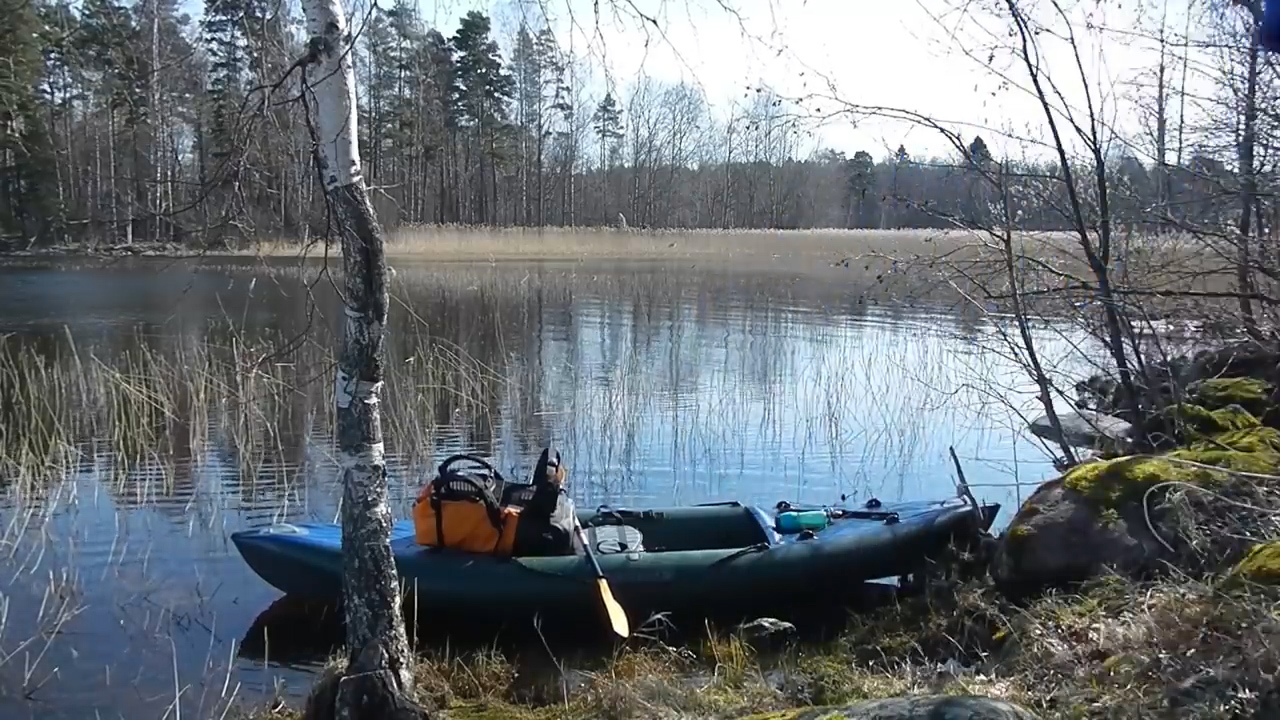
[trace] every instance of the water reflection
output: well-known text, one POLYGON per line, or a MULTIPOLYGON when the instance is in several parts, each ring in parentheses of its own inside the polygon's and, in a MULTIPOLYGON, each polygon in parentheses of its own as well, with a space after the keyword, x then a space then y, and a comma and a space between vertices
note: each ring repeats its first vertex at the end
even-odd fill
MULTIPOLYGON (((1031 391, 1012 362, 987 348, 993 330, 973 316, 883 302, 857 285, 758 272, 750 275, 646 264, 624 273, 580 264, 503 265, 399 266, 394 285, 385 406, 393 507, 402 513, 437 460, 459 450, 493 456, 501 467, 523 477, 542 445, 557 443, 569 464, 572 494, 580 504, 681 504, 728 499, 760 503, 952 494, 948 447, 954 445, 975 485, 1039 480, 1050 472, 1048 461, 1024 434, 1014 408, 1031 406, 1031 391)), ((33 267, 0 271, 0 408, 5 456, 55 460, 66 444, 77 450, 62 483, 7 477, 2 519, 12 581, 0 589, 9 604, 8 630, 0 639, 5 654, 20 647, 28 628, 57 629, 32 674, 23 670, 41 651, 28 646, 0 667, 0 712, 6 717, 82 717, 94 708, 130 716, 162 714, 177 693, 185 715, 202 715, 286 679, 289 692, 306 689, 301 670, 239 658, 236 645, 277 595, 245 569, 226 538, 233 529, 287 519, 334 520, 340 495, 331 439, 333 351, 341 313, 330 279, 287 263, 177 263, 163 260, 70 271, 33 267), (44 609, 50 596, 75 599, 61 616, 44 609)), ((978 498, 1016 506, 1016 488, 977 487, 978 498)), ((1065 353, 1065 339, 1046 329, 1042 351, 1049 362, 1065 353)))

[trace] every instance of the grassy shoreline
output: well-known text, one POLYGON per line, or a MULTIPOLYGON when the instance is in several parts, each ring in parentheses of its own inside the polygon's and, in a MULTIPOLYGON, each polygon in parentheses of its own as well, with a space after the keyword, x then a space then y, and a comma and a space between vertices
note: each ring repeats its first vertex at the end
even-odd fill
MULTIPOLYGON (((981 696, 1013 703, 1045 718, 1141 717, 1212 718, 1264 717, 1280 711, 1280 692, 1273 680, 1280 667, 1280 565, 1275 518, 1280 509, 1280 435, 1268 385, 1220 381, 1195 397, 1206 405, 1188 417, 1208 424, 1178 431, 1179 442, 1150 460, 1123 457, 1083 464, 1041 488, 1070 487, 1098 514, 1095 534, 1108 532, 1136 510, 1171 552, 1150 572, 1105 568, 1085 580, 1074 579, 1029 595, 1009 592, 997 571, 1002 553, 1017 553, 1035 526, 1010 527, 1000 539, 941 559, 924 589, 850 615, 835 636, 760 647, 740 631, 707 629, 704 636, 672 645, 653 637, 634 639, 601 662, 575 666, 556 659, 542 678, 533 678, 493 649, 453 655, 427 651, 415 667, 421 701, 462 720, 711 717, 786 720, 816 708, 835 708, 864 700, 927 695, 981 696), (1170 463, 1190 457, 1208 465, 1180 473, 1170 463), (1174 485, 1148 504, 1147 489, 1172 479, 1174 485), (1224 509, 1222 499, 1246 511, 1224 509), (1239 403, 1249 402, 1256 418, 1239 403)), ((302 710, 278 704, 272 714, 251 717, 305 718, 302 710)), ((1017 513, 1028 521, 1049 510, 1029 499, 1017 513)))
MULTIPOLYGON (((1203 677, 1205 667, 1230 667, 1230 656, 1260 652, 1280 636, 1273 610, 1280 598, 1271 588, 1243 585, 1224 575, 1201 579, 1178 578, 1141 582, 1107 575, 1072 592, 1054 593, 1021 606, 1003 599, 984 578, 944 582, 925 593, 852 618, 845 630, 830 640, 788 644, 779 650, 760 647, 739 633, 711 631, 698 641, 669 645, 657 640, 635 642, 600 662, 574 666, 561 659, 536 673, 491 650, 456 653, 438 651, 420 655, 415 670, 420 701, 458 720, 632 718, 787 718, 800 711, 894 697, 930 695, 980 696, 1015 703, 1045 718, 1140 717, 1146 716, 1228 718, 1257 705, 1258 677, 1203 677)), ((277 702, 247 715, 254 720, 305 718, 302 702, 277 702)))
MULTIPOLYGON (((553 227, 539 228, 448 225, 424 225, 395 227, 386 231, 387 255, 445 261, 554 260, 643 260, 656 261, 701 258, 772 263, 813 263, 830 268, 852 260, 885 260, 887 255, 921 257, 948 255, 971 247, 972 254, 991 249, 983 244, 990 240, 979 232, 935 229, 714 229, 692 228, 648 229, 597 227, 553 227)), ((0 258, 135 255, 171 257, 317 257, 324 254, 323 239, 263 238, 245 247, 193 248, 164 243, 78 245, 25 249, 0 249, 0 258)), ((1070 251, 1073 241, 1071 234, 1058 232, 1020 232, 1021 251, 1070 251)), ((1145 249, 1179 251, 1177 240, 1147 238, 1140 243, 1145 249)))
MULTIPOLYGON (((1005 314, 1013 312, 1010 280, 1002 246, 983 233, 955 230, 754 230, 476 227, 472 226, 404 226, 387 230, 386 255, 397 274, 421 268, 512 265, 601 274, 658 269, 761 277, 774 282, 821 282, 844 287, 867 300, 950 305, 971 312, 1005 314)), ((1235 286, 1233 266, 1218 259, 1197 240, 1172 234, 1126 238, 1118 249, 1111 281, 1127 297, 1143 298, 1152 321, 1201 320, 1229 314, 1236 301, 1230 296, 1235 286)), ((1029 314, 1067 318, 1091 327, 1100 323, 1092 276, 1073 235, 1059 232, 1020 232, 1012 248, 1023 307, 1029 314)), ((0 266, 69 261, 92 263, 151 258, 227 265, 258 262, 278 268, 282 263, 341 272, 341 254, 336 246, 319 241, 304 243, 292 238, 264 238, 247 247, 194 249, 175 245, 83 246, 0 252, 0 266)))

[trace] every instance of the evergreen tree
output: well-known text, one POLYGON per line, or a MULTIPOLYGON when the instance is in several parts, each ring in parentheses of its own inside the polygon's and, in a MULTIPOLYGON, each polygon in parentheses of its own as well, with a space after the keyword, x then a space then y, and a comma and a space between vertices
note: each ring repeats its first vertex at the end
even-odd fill
POLYGON ((865 219, 864 210, 869 190, 875 187, 875 171, 874 160, 868 152, 859 150, 855 153, 852 159, 848 161, 849 168, 848 181, 849 194, 853 200, 848 204, 849 210, 852 214, 847 225, 851 227, 864 227, 865 219))
POLYGON ((427 150, 428 157, 437 161, 437 222, 461 222, 461 194, 458 189, 459 177, 458 137, 460 128, 455 78, 457 73, 453 45, 436 29, 426 32, 425 51, 429 64, 429 82, 424 89, 424 104, 430 109, 428 130, 429 146, 427 150))
POLYGON ((518 29, 512 61, 514 83, 515 121, 519 131, 519 168, 520 200, 518 217, 521 224, 528 225, 533 214, 531 210, 530 186, 540 181, 541 177, 540 153, 543 133, 542 74, 541 59, 526 25, 522 23, 518 29), (535 154, 539 157, 536 166, 537 180, 530 180, 532 158, 535 154), (540 152, 534 153, 535 146, 540 152))
POLYGON ((984 140, 979 136, 975 136, 967 148, 967 160, 973 165, 977 167, 982 167, 991 161, 992 157, 990 152, 984 140))
POLYGON ((603 222, 610 223, 612 219, 608 200, 609 176, 618 144, 624 136, 622 125, 622 112, 611 92, 607 92, 597 107, 592 118, 593 129, 599 141, 600 153, 600 167, 603 175, 602 206, 603 222))
POLYGON ((0 0, 0 16, 5 19, 0 25, 0 232, 7 238, 26 240, 43 233, 53 204, 48 201, 51 194, 49 171, 52 167, 49 138, 44 120, 38 89, 44 78, 44 60, 41 49, 41 40, 46 30, 35 5, 28 0, 0 0))
POLYGON ((476 171, 471 174, 473 194, 470 218, 471 222, 490 223, 497 221, 493 202, 497 195, 496 166, 498 159, 498 138, 508 120, 508 104, 514 92, 514 78, 504 70, 497 43, 490 38, 490 19, 478 11, 469 11, 451 41, 457 54, 454 81, 454 96, 460 122, 469 129, 468 136, 476 171))
MULTIPOLYGON (((207 89, 209 104, 207 124, 200 136, 203 169, 210 163, 222 163, 230 158, 236 145, 236 134, 245 81, 248 72, 247 41, 241 30, 239 21, 245 10, 242 0, 206 0, 203 43, 208 62, 207 89)), ((211 180, 207 169, 201 173, 203 180, 211 180)), ((221 176, 230 182, 230 174, 221 176)))

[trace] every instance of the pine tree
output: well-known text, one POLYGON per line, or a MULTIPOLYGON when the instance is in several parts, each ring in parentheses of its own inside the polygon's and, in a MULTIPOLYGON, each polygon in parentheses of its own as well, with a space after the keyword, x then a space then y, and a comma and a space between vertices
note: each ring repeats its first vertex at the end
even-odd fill
MULTIPOLYGON (((231 159, 237 141, 236 137, 245 80, 248 72, 247 41, 240 29, 239 19, 245 12, 244 4, 239 0, 206 0, 203 44, 208 60, 207 94, 210 103, 207 123, 200 137, 203 165, 221 164, 231 159)), ((213 179, 205 175, 216 172, 210 167, 202 176, 202 182, 213 179)), ((232 182, 232 174, 219 174, 224 182, 232 182)))
POLYGON ((602 220, 607 224, 610 220, 608 197, 609 177, 612 166, 613 157, 616 152, 617 144, 624 136, 622 126, 622 112, 611 92, 608 92, 597 107, 592 119, 593 128, 600 142, 600 165, 602 172, 603 193, 601 209, 603 214, 602 220))
POLYGON ((49 170, 52 166, 50 145, 37 88, 44 79, 44 63, 40 42, 45 29, 35 5, 26 0, 0 0, 0 16, 5 19, 0 25, 0 233, 9 238, 27 240, 47 232, 44 226, 52 208, 49 170))
POLYGON ((490 223, 496 221, 496 164, 498 157, 497 141, 508 120, 507 104, 514 94, 514 79, 503 67, 497 44, 490 37, 490 19, 482 13, 471 11, 462 19, 459 29, 451 40, 457 53, 454 82, 454 95, 460 121, 472 129, 469 134, 477 161, 477 171, 473 177, 473 204, 470 218, 472 222, 490 223))
MULTIPOLYGON (((542 67, 533 37, 529 32, 527 26, 522 23, 518 29, 512 63, 515 88, 515 120, 519 134, 519 170, 520 200, 518 208, 519 222, 524 225, 530 224, 530 173, 531 155, 535 155, 533 148, 541 149, 543 126, 542 111, 542 67)), ((539 183, 541 178, 540 155, 535 165, 539 183)))
POLYGON ((430 122, 427 136, 433 140, 429 154, 437 158, 437 222, 460 222, 461 216, 457 146, 460 127, 455 77, 457 72, 453 45, 433 28, 426 33, 425 52, 429 61, 429 71, 425 102, 429 108, 437 111, 428 115, 430 122))

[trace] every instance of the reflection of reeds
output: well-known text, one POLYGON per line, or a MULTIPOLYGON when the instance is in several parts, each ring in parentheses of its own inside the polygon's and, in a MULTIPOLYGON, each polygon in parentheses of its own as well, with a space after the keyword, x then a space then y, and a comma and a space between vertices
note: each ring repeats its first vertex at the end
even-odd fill
POLYGON ((59 672, 57 667, 47 668, 43 661, 54 640, 61 635, 66 624, 84 609, 78 589, 79 579, 74 572, 64 569, 56 573, 49 571, 34 618, 20 617, 11 627, 13 596, 0 592, 0 670, 11 664, 21 664, 21 691, 24 698, 31 699, 59 672))
MULTIPOLYGON (((333 350, 316 342, 305 343, 287 355, 272 354, 285 345, 283 337, 244 338, 237 335, 224 344, 210 334, 159 344, 144 341, 120 350, 85 349, 67 339, 50 349, 8 338, 0 344, 0 468, 9 482, 20 482, 26 490, 73 475, 81 458, 106 457, 119 492, 140 475, 164 481, 159 490, 170 491, 177 468, 199 465, 208 453, 230 461, 244 479, 253 478, 261 467, 295 468, 303 462, 305 442, 319 421, 332 428, 333 350)), ((453 344, 424 341, 391 363, 385 395, 387 441, 408 459, 429 455, 437 427, 453 418, 482 416, 498 403, 503 379, 453 344)))

